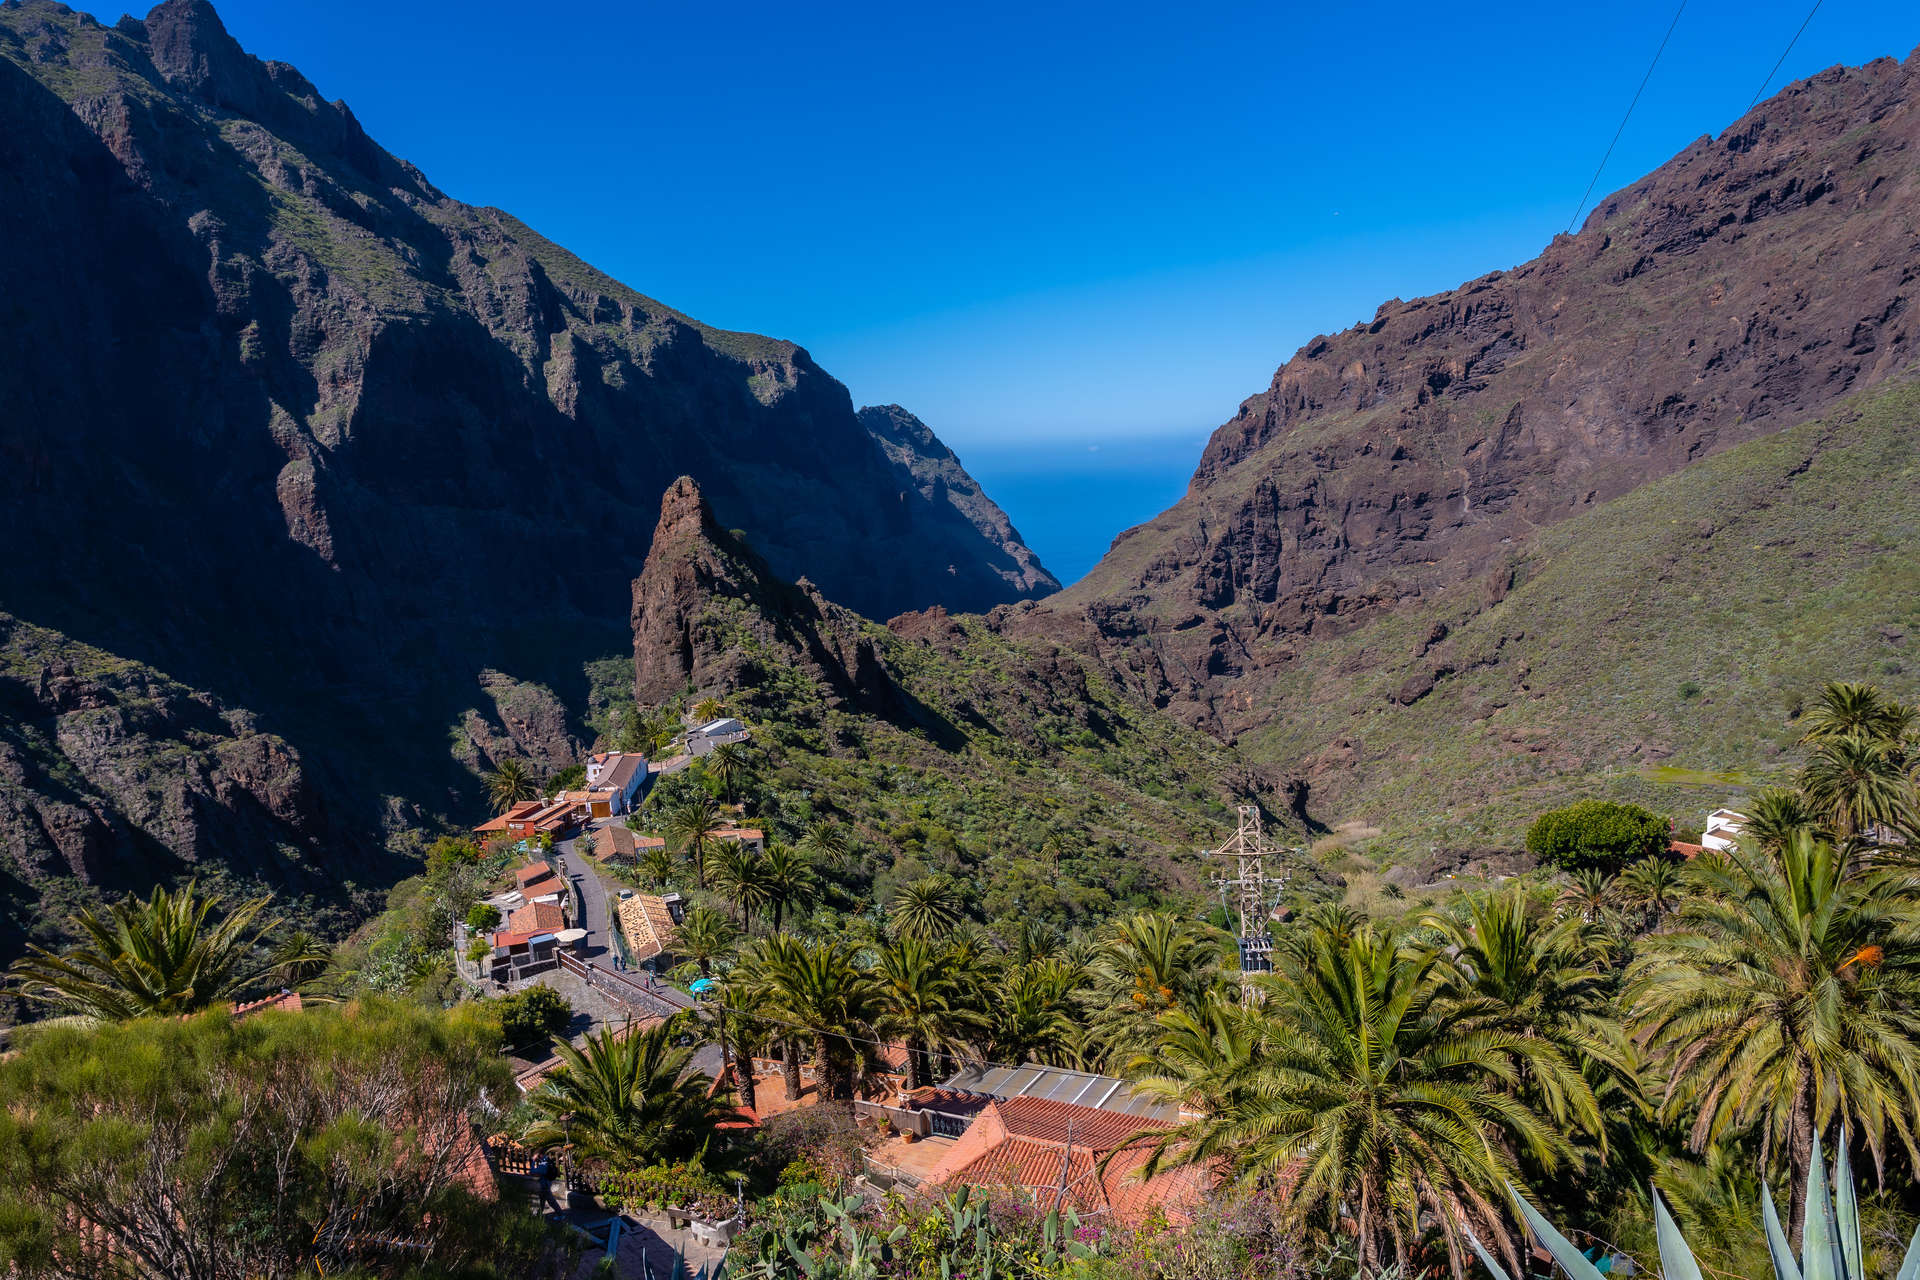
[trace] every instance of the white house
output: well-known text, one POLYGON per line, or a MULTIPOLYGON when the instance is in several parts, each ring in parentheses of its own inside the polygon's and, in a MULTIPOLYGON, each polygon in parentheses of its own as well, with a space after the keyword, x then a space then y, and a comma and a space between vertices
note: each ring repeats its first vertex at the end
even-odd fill
POLYGON ((686 753, 695 757, 703 756, 719 746, 744 740, 749 736, 749 732, 742 722, 732 717, 722 717, 689 731, 686 741, 686 753))
POLYGON ((611 814, 616 816, 632 811, 648 778, 648 761, 644 755, 631 752, 608 752, 590 756, 586 765, 586 780, 589 790, 612 792, 611 814))
POLYGON ((1740 837, 1747 815, 1728 809, 1723 808, 1716 810, 1708 816, 1701 844, 1703 848, 1715 851, 1724 851, 1732 847, 1740 837))

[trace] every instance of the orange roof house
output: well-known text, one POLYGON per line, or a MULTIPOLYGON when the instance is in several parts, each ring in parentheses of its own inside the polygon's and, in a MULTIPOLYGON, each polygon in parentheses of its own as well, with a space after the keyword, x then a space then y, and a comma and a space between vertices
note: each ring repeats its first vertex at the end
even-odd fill
POLYGON ((671 903, 665 898, 648 894, 636 894, 620 900, 618 914, 620 926, 628 942, 630 959, 636 963, 671 954, 677 938, 677 924, 671 903))
POLYGON ((540 801, 527 801, 513 805, 505 812, 474 828, 474 832, 481 833, 504 832, 510 830, 517 821, 522 821, 543 807, 540 801))
POLYGON ((592 855, 600 861, 616 860, 631 861, 637 857, 638 846, 635 833, 622 825, 614 824, 599 828, 593 834, 592 855))
POLYGON ((557 933, 566 927, 564 915, 558 903, 534 902, 519 907, 508 916, 505 931, 517 934, 557 933))
POLYGON ((516 887, 525 898, 529 899, 563 892, 564 886, 548 863, 538 862, 515 870, 516 887))
POLYGON ((1143 1181, 1136 1174, 1148 1157, 1155 1133, 1167 1127, 1164 1122, 1041 1098, 1016 1097, 987 1103, 953 1146, 924 1178, 925 1186, 968 1186, 1018 1189, 1042 1208, 1070 1207, 1085 1219, 1103 1216, 1130 1227, 1142 1223, 1156 1207, 1175 1225, 1185 1224, 1205 1198, 1212 1179, 1205 1171, 1192 1168, 1167 1170, 1143 1181))

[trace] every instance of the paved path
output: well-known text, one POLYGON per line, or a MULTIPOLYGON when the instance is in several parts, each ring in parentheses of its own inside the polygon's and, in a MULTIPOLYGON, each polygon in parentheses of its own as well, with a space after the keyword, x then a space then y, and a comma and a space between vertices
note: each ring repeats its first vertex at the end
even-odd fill
POLYGON ((611 912, 606 888, 592 867, 589 833, 564 841, 556 847, 555 860, 562 874, 574 886, 576 902, 581 906, 581 918, 574 924, 587 930, 588 936, 576 953, 584 960, 603 959, 608 968, 612 966, 616 945, 612 935, 611 912))

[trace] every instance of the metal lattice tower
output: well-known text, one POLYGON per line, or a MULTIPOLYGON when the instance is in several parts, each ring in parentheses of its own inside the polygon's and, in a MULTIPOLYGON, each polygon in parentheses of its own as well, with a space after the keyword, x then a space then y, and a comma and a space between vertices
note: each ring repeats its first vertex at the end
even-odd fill
POLYGON ((1284 888, 1286 872, 1276 865, 1277 875, 1270 878, 1266 867, 1270 858, 1277 862, 1282 851, 1266 843, 1258 806, 1242 805, 1238 807, 1238 824, 1236 832, 1221 848, 1202 851, 1206 858, 1233 859, 1231 866, 1215 873, 1210 878, 1221 894, 1223 908, 1233 899, 1237 910, 1236 931, 1243 979, 1251 974, 1270 971, 1273 942, 1269 928, 1270 895, 1284 888))

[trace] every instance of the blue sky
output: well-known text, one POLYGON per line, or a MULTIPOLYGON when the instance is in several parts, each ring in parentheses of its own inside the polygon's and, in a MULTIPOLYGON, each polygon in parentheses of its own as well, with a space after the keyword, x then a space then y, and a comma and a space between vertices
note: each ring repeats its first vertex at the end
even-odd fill
MULTIPOLYGON (((328 97, 345 98, 374 136, 460 200, 503 207, 625 282, 710 323, 798 340, 863 403, 901 402, 924 418, 971 464, 997 471, 1094 445, 1123 454, 1129 438, 1200 440, 1311 336, 1369 317, 1384 298, 1416 296, 1531 257, 1566 223, 1673 13, 1673 3, 1318 5, 846 5, 345 0, 215 0, 231 31, 257 55, 296 63, 328 97)), ((1807 12, 1808 0, 1692 0, 1596 192, 1609 192, 1737 118, 1807 12)), ((1910 0, 1825 0, 1771 87, 1836 63, 1907 55, 1920 40, 1920 12, 1910 0)))

